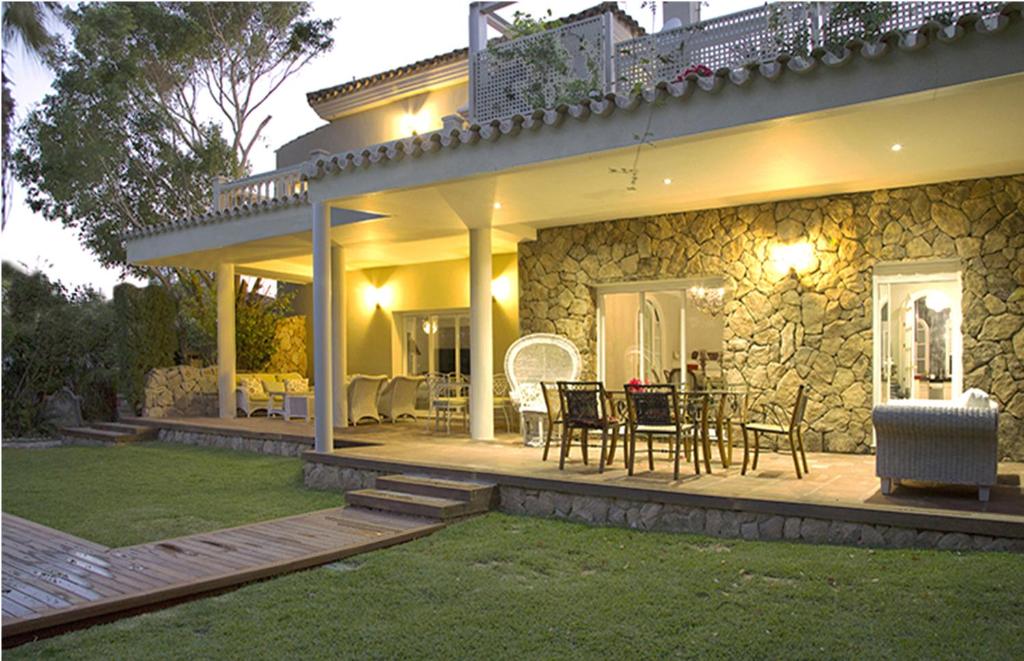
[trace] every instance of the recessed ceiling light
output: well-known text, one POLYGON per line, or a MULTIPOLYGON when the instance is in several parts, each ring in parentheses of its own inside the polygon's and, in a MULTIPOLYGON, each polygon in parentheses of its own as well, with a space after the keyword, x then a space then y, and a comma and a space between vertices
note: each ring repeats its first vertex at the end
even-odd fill
POLYGON ((494 202, 493 207, 495 209, 501 209, 502 207, 501 203, 499 202, 494 202))
POLYGON ((664 177, 663 182, 665 185, 668 185, 672 184, 672 179, 670 178, 665 178, 664 177))
POLYGON ((897 152, 901 151, 903 147, 902 144, 898 143, 893 143, 890 148, 892 152, 897 152))

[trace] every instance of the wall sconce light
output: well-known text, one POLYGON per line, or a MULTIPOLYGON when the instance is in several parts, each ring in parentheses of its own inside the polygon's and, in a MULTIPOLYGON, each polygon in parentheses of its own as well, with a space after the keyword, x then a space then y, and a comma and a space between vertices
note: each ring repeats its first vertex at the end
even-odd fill
POLYGON ((492 297, 499 301, 503 301, 508 300, 512 292, 512 285, 508 277, 504 275, 502 275, 492 281, 492 297))
POLYGON ((398 117, 398 129, 399 137, 407 137, 417 135, 421 135, 441 128, 441 121, 434 109, 432 105, 428 105, 415 112, 408 112, 403 114, 398 117))
POLYGON ((364 298, 367 305, 370 309, 379 308, 387 309, 391 307, 393 300, 393 294, 390 286, 386 286, 376 287, 372 285, 367 285, 364 291, 364 298))
POLYGON ((814 264, 814 249, 812 243, 805 241, 789 244, 776 244, 771 249, 771 259, 778 272, 783 274, 792 273, 798 274, 809 270, 814 264))

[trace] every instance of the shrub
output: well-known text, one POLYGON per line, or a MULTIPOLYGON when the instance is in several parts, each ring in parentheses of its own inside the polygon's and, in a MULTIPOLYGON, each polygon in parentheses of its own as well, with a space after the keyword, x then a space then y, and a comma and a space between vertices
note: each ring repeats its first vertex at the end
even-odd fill
POLYGON ((94 290, 87 288, 71 290, 40 272, 26 273, 6 261, 2 266, 2 373, 3 377, 2 406, 5 435, 12 436, 49 431, 41 418, 43 398, 65 386, 82 397, 83 414, 90 419, 110 419, 114 413, 114 359, 111 340, 116 323, 111 303, 94 290))
POLYGON ((114 306, 117 318, 117 380, 118 390, 137 411, 142 407, 144 393, 144 377, 152 368, 173 366, 176 362, 175 357, 179 347, 177 328, 177 304, 165 288, 153 285, 141 289, 125 283, 114 288, 114 306))

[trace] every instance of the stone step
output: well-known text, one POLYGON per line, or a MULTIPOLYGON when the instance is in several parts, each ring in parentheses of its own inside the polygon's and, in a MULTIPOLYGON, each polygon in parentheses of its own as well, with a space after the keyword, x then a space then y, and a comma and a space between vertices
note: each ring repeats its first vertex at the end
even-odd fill
POLYGON ((375 486, 379 489, 461 501, 467 503, 467 514, 485 512, 491 508, 496 485, 443 479, 422 476, 395 474, 376 478, 375 486))
POLYGON ((152 430, 129 432, 108 429, 90 425, 81 427, 65 427, 60 429, 61 434, 72 439, 81 439, 117 443, 128 443, 152 437, 152 430))
POLYGON ((464 501, 379 489, 362 489, 346 492, 346 500, 352 506, 435 519, 445 521, 467 515, 468 504, 464 501))
POLYGON ((94 422, 89 424, 89 427, 102 430, 108 430, 130 435, 136 435, 140 438, 155 438, 157 434, 157 429, 151 426, 125 423, 119 422, 94 422))

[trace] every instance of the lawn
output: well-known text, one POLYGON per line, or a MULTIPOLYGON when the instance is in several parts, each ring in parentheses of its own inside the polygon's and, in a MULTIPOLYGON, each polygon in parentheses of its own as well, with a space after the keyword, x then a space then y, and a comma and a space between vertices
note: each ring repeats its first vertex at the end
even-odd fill
MULTIPOLYGON (((879 658, 1024 658, 1024 558, 1012 554, 868 549, 730 540, 595 527, 494 513, 453 525, 430 537, 335 564, 254 584, 228 593, 7 650, 11 658, 324 658, 879 658)), ((337 504, 338 496, 302 490, 298 461, 153 443, 127 448, 77 448, 36 451, 4 451, 4 508, 91 539, 120 544, 337 504)))
POLYGON ((340 505, 341 495, 307 490, 302 483, 301 460, 153 442, 116 447, 65 447, 50 449, 3 449, 2 454, 2 510, 112 547, 129 545, 206 531, 340 505))

